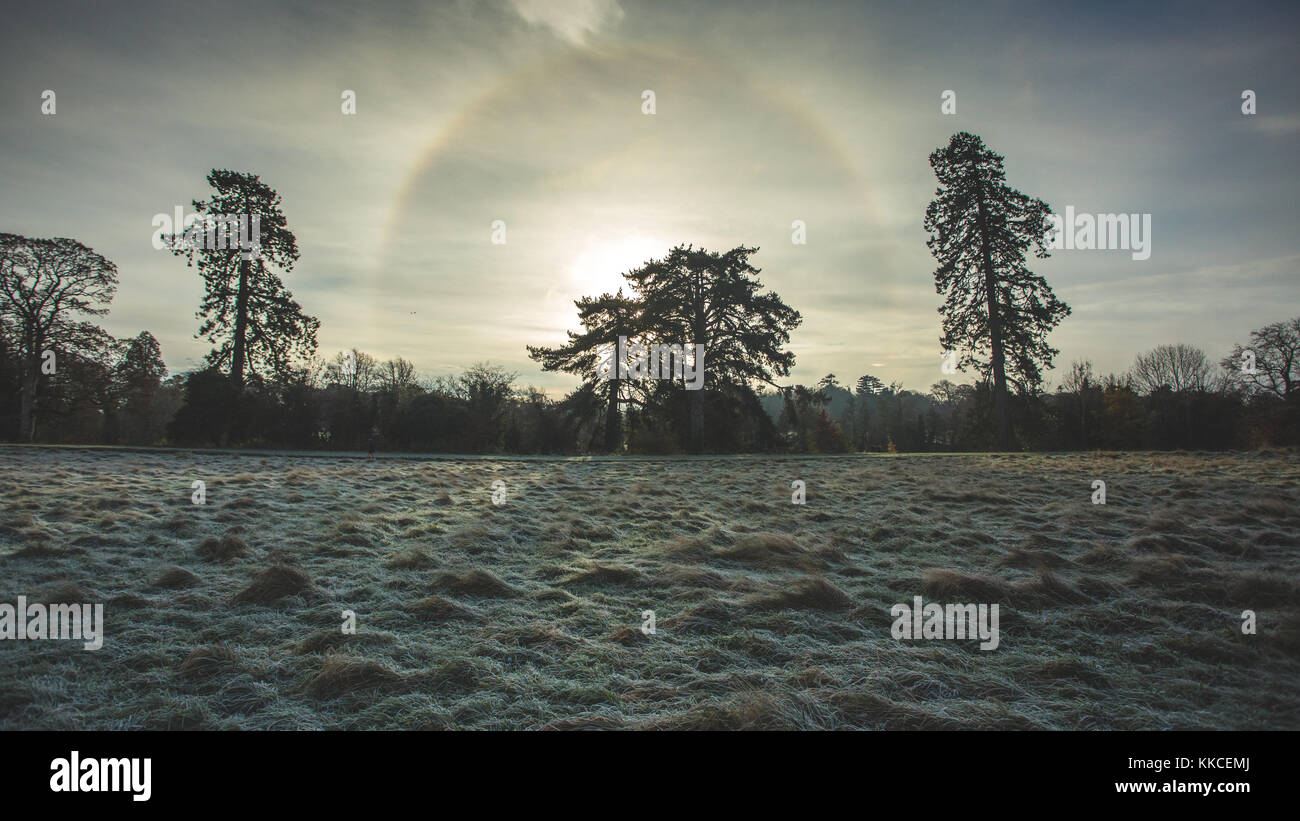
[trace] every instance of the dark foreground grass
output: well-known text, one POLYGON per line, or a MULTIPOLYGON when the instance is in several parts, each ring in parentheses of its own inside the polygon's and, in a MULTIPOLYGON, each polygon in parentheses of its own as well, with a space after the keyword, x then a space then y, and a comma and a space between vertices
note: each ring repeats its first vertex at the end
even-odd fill
POLYGON ((1300 729, 1300 463, 1295 454, 1100 454, 601 461, 365 460, 0 447, 0 601, 103 602, 107 629, 102 650, 86 651, 75 641, 0 641, 0 728, 509 728, 817 729, 821 728, 1300 729), (1000 604, 1000 647, 984 653, 975 641, 896 641, 889 608, 919 595, 928 602, 1000 604), (789 504, 793 479, 807 482, 807 505, 789 504), (1107 505, 1091 505, 1092 480, 1107 482, 1107 505), (1242 610, 1257 612, 1258 634, 1241 633, 1242 610), (192 506, 190 484, 205 481, 207 505, 192 506), (506 481, 506 504, 490 503, 496 479, 506 481), (341 632, 345 609, 356 614, 357 633, 341 632), (654 610, 656 634, 642 633, 645 610, 654 610))

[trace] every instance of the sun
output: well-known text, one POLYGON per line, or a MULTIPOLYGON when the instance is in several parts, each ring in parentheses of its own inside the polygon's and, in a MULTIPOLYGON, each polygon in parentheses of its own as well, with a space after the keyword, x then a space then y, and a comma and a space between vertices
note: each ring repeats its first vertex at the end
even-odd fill
POLYGON ((660 258, 666 255, 670 247, 659 239, 641 235, 633 235, 614 240, 589 240, 574 258, 569 268, 571 285, 574 298, 585 296, 599 296, 605 293, 615 294, 620 287, 628 294, 627 282, 622 277, 622 273, 641 267, 652 258, 660 258))

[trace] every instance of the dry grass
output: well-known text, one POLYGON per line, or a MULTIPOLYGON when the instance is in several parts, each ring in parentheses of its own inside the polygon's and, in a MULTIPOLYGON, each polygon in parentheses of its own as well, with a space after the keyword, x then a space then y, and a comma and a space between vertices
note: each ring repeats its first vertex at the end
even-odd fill
POLYGON ((331 655, 326 658, 320 669, 307 683, 305 688, 308 695, 316 699, 334 699, 347 694, 381 690, 399 681, 401 677, 398 673, 373 660, 342 655, 331 655))
POLYGON ((774 594, 755 597, 747 601, 747 607, 756 610, 787 609, 804 609, 834 611, 850 609, 853 603, 847 594, 824 578, 816 577, 797 581, 791 588, 774 594))
POLYGON ((442 621, 457 620, 478 621, 483 618, 475 610, 437 595, 421 599, 406 606, 407 612, 413 613, 428 621, 442 621))
POLYGON ((278 565, 264 569, 258 573, 252 583, 232 597, 232 603, 244 602, 262 604, 277 601, 285 597, 308 593, 315 589, 308 575, 300 569, 278 565))
POLYGON ((152 584, 157 587, 169 589, 177 589, 195 586, 201 584, 201 579, 195 574, 181 567, 172 566, 160 571, 153 580, 152 584))
POLYGON ((809 570, 822 568, 825 563, 795 542, 790 536, 777 533, 751 533, 739 537, 735 544, 722 550, 717 554, 719 558, 739 561, 756 568, 768 569, 795 568, 809 570))
POLYGON ((0 641, 0 729, 290 729, 469 728, 492 729, 1300 729, 1300 463, 1295 454, 1085 454, 627 460, 383 460, 0 447, 0 601, 104 602, 104 648, 85 652, 76 641, 0 641), (890 607, 919 595, 928 602, 1000 604, 1000 646, 984 653, 975 641, 894 640, 890 607), (186 489, 194 478, 207 482, 208 504, 192 506, 186 489), (1107 480, 1108 505, 1090 504, 1093 479, 1107 480), (789 483, 805 480, 808 504, 790 505, 789 483), (491 505, 491 482, 507 481, 507 504, 491 505), (1240 632, 1244 610, 1256 612, 1257 634, 1240 632), (343 611, 356 613, 356 633, 342 633, 343 611), (656 631, 643 633, 646 610, 654 610, 656 631))
POLYGON ((246 543, 238 536, 229 533, 220 538, 212 537, 206 538, 196 549, 196 553, 202 558, 213 561, 227 561, 247 555, 248 551, 246 543))
POLYGON ((440 573, 433 579, 433 586, 436 588, 485 597, 514 597, 520 592, 490 571, 478 568, 461 571, 440 573))
POLYGON ((218 646, 195 648, 179 666, 178 672, 182 677, 194 679, 206 679, 234 668, 236 664, 234 652, 227 646, 218 646))

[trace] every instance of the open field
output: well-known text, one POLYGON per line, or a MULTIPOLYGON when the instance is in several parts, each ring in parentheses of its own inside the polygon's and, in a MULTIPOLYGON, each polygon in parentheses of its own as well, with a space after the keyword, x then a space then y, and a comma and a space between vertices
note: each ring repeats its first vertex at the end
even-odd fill
POLYGON ((1294 453, 863 456, 850 458, 752 457, 687 460, 382 460, 0 447, 0 601, 104 602, 104 648, 88 652, 76 641, 0 641, 0 729, 748 728, 1300 729, 1300 459, 1294 453), (982 652, 975 641, 894 640, 890 607, 919 595, 927 601, 999 603, 1000 647, 982 652), (1107 505, 1091 504, 1092 480, 1106 481, 1107 505), (790 504, 794 479, 807 483, 807 504, 790 504), (1242 635, 1244 609, 1257 612, 1258 634, 1242 635), (206 505, 190 503, 194 480, 206 482, 206 505), (343 610, 357 613, 356 635, 341 632, 343 610), (656 611, 656 634, 640 632, 646 609, 656 611), (492 504, 492 483, 505 481, 505 503, 492 504))

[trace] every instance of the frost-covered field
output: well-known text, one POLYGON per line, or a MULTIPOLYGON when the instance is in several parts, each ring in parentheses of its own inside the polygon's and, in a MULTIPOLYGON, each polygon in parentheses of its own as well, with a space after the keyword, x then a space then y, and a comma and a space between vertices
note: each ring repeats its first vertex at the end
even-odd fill
POLYGON ((1300 461, 1294 453, 866 456, 839 458, 758 457, 664 460, 382 460, 0 447, 0 601, 103 602, 104 648, 89 652, 76 641, 0 640, 0 728, 491 728, 1060 728, 1300 728, 1300 461), (919 595, 927 602, 1000 603, 1000 647, 982 652, 975 641, 895 640, 889 608, 919 595), (807 482, 807 505, 791 505, 791 481, 807 482), (1242 610, 1257 613, 1258 633, 1242 635, 1242 610), (1107 505, 1091 504, 1094 479, 1106 481, 1107 505), (344 609, 358 616, 355 636, 341 632, 344 609), (192 505, 193 481, 206 484, 206 505, 192 505), (644 610, 655 610, 656 634, 641 632, 644 610), (503 505, 491 502, 497 479, 506 483, 503 505))

